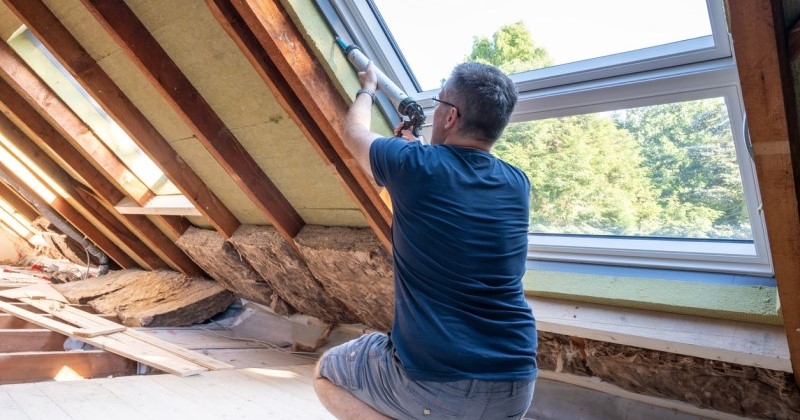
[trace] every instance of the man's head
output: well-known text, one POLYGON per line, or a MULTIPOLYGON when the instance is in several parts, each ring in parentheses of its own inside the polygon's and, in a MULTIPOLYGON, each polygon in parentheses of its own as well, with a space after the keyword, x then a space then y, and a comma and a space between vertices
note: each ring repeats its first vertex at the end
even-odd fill
POLYGON ((498 69, 492 66, 478 63, 464 63, 455 67, 450 77, 445 84, 438 99, 440 103, 434 115, 434 132, 431 139, 434 144, 444 142, 445 129, 450 127, 460 136, 484 142, 491 146, 501 135, 509 121, 517 100, 517 93, 514 83, 498 69), (449 120, 453 125, 448 125, 449 120))

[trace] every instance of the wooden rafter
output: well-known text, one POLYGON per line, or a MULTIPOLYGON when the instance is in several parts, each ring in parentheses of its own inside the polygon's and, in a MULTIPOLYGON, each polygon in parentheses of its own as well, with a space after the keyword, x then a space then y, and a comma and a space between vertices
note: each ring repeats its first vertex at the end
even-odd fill
POLYGON ((83 0, 85 6, 157 89, 174 110, 194 132, 199 140, 230 175, 240 188, 267 217, 284 239, 295 248, 294 238, 306 223, 235 137, 224 123, 130 9, 122 2, 83 0))
POLYGON ((271 90, 284 109, 298 125, 323 159, 336 171, 346 190, 360 207, 368 222, 386 248, 391 250, 391 211, 381 197, 377 189, 343 144, 342 120, 349 107, 312 54, 298 29, 286 15, 279 1, 206 0, 212 12, 239 47, 271 90))
POLYGON ((8 44, 0 41, 0 78, 2 78, 56 128, 65 134, 65 138, 71 141, 76 150, 89 160, 95 167, 111 175, 110 179, 118 189, 129 192, 137 201, 149 199, 153 194, 146 185, 141 182, 114 154, 74 113, 42 79, 14 52, 8 44))
POLYGON ((7 5, 84 88, 112 117, 159 167, 168 178, 209 222, 219 232, 226 238, 231 237, 240 224, 231 211, 222 204, 216 196, 176 152, 156 129, 42 2, 37 0, 3 0, 7 5))
POLYGON ((71 148, 68 142, 38 114, 19 97, 15 98, 8 85, 0 80, 0 97, 4 98, 1 108, 14 107, 6 112, 15 114, 17 120, 40 138, 49 146, 53 147, 65 163, 82 176, 92 180, 92 185, 98 193, 87 192, 85 188, 76 182, 35 142, 28 137, 4 115, 0 115, 0 130, 13 145, 31 159, 66 191, 99 219, 103 220, 106 228, 117 233, 118 240, 136 253, 151 268, 166 268, 165 262, 178 271, 193 275, 199 275, 204 273, 185 253, 150 220, 142 216, 122 216, 113 210, 113 203, 123 197, 122 193, 82 156, 71 148), (102 198, 97 200, 96 194, 102 198))
MULTIPOLYGON (((64 161, 68 161, 71 168, 98 190, 101 197, 111 206, 126 197, 145 203, 153 196, 153 192, 137 178, 84 122, 4 43, 0 43, 0 77, 5 100, 9 103, 16 104, 14 111, 27 126, 28 121, 37 122, 37 126, 51 135, 41 138, 51 140, 46 142, 64 161), (17 93, 18 97, 13 96, 12 89, 17 93), (126 181, 116 182, 122 178, 126 181)), ((131 238, 126 245, 131 249, 139 249, 138 255, 151 261, 148 265, 155 268, 166 267, 159 261, 162 257, 151 258, 153 251, 163 256, 175 270, 194 275, 203 273, 195 263, 168 237, 147 218, 131 217, 119 220, 128 226, 125 230, 133 232, 152 250, 131 242, 136 238, 131 238)), ((184 232, 188 223, 181 224, 180 219, 155 216, 175 232, 175 238, 184 232)), ((101 212, 110 212, 107 205, 101 212)), ((130 235, 123 234, 122 241, 130 235)), ((28 150, 30 154, 38 150, 28 150)))
MULTIPOLYGON (((25 219, 29 222, 31 222, 38 218, 40 215, 37 210, 14 190, 4 183, 0 183, 0 197, 20 214, 25 219)), ((0 132, 2 132, 1 128, 0 132)))
POLYGON ((800 283, 800 211, 798 207, 798 190, 800 183, 800 147, 794 101, 795 95, 789 71, 788 50, 780 1, 760 0, 729 0, 728 5, 731 30, 756 169, 772 254, 772 258, 795 381, 800 385, 800 283))
MULTIPOLYGON (((43 206, 42 213, 44 214, 49 213, 58 214, 67 222, 84 235, 122 268, 134 268, 140 265, 113 242, 90 221, 74 208, 64 198, 57 196, 51 203, 38 203, 43 206)), ((0 162, 0 169, 9 177, 11 181, 21 186, 26 184, 12 172, 9 169, 3 162, 0 162)))

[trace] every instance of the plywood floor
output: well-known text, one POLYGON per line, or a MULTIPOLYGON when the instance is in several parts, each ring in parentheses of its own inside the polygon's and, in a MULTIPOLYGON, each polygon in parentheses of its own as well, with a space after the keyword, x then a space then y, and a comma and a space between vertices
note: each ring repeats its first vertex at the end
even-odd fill
POLYGON ((0 386, 0 420, 52 420, 57 419, 96 420, 158 419, 171 420, 194 419, 334 419, 320 404, 313 390, 311 378, 313 365, 296 365, 277 368, 248 368, 208 372, 184 378, 166 374, 84 380, 72 382, 46 382, 0 386))

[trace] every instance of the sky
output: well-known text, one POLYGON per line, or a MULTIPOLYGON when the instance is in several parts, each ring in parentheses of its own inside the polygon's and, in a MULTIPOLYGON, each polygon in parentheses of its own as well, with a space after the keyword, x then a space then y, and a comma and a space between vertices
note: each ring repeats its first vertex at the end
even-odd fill
POLYGON ((531 33, 535 45, 546 47, 556 65, 711 34, 706 0, 674 0, 664 1, 642 0, 450 0, 374 0, 413 70, 426 90, 438 87, 440 80, 446 78, 454 65, 460 62, 471 51, 473 36, 490 36, 501 27, 522 20, 531 33))

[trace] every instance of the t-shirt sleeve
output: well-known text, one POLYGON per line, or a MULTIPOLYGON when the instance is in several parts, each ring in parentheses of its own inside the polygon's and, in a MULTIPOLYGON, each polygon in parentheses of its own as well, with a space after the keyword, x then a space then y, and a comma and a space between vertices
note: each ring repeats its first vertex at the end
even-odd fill
POLYGON ((370 145, 370 163, 374 179, 378 185, 389 188, 392 181, 400 171, 402 167, 403 156, 407 154, 407 149, 415 143, 397 138, 378 138, 370 145))

